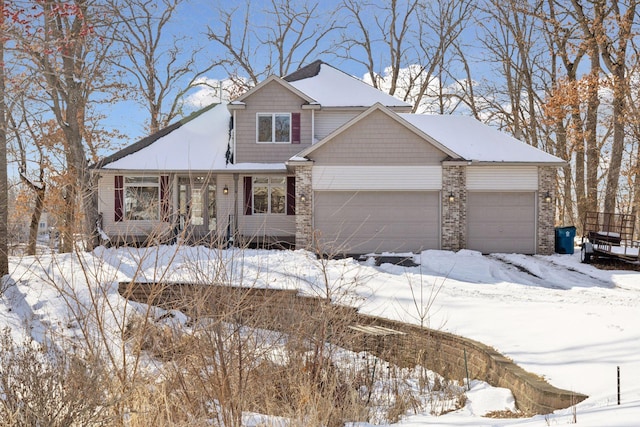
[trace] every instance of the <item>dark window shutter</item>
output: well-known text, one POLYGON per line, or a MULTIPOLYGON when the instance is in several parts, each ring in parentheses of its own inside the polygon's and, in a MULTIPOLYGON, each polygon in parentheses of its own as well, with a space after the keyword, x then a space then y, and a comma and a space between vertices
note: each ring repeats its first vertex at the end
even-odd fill
POLYGON ((288 176, 286 181, 287 187, 287 192, 286 205, 287 203, 286 214, 289 215, 295 215, 296 200, 295 193, 295 176, 288 176))
POLYGON ((301 114, 299 113, 292 113, 291 115, 292 129, 292 144, 300 144, 301 140, 301 128, 300 130, 301 124, 300 125, 301 119, 301 114))
POLYGON ((160 206, 161 220, 166 221, 169 219, 170 211, 170 202, 169 179, 169 175, 160 175, 160 206))
POLYGON ((114 218, 115 222, 119 222, 123 220, 123 209, 124 199, 123 176, 121 175, 116 175, 114 178, 114 194, 115 198, 114 203, 114 218))
POLYGON ((252 176, 244 176, 244 215, 252 215, 253 206, 252 205, 252 176))

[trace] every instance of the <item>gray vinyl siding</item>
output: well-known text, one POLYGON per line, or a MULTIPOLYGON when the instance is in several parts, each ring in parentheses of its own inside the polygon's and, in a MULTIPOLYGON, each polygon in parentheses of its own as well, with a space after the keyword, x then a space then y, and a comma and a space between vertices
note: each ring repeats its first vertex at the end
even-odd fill
POLYGON ((314 195, 314 229, 318 231, 321 248, 325 253, 335 253, 358 254, 387 251, 392 252, 417 252, 427 249, 440 249, 439 192, 408 192, 388 191, 384 192, 316 191, 314 195))
POLYGON ((364 111, 364 110, 340 110, 318 111, 315 112, 315 137, 317 141, 321 140, 334 131, 364 111))
POLYGON ((235 116, 236 155, 235 162, 240 163, 256 162, 263 163, 277 163, 285 161, 305 148, 311 145, 312 112, 308 110, 302 110, 303 99, 299 97, 276 82, 271 82, 244 100, 247 107, 243 110, 236 110, 235 116), (277 144, 265 143, 257 144, 256 139, 256 127, 257 113, 292 113, 295 112, 301 113, 301 139, 300 144, 277 144))
POLYGON ((475 191, 489 190, 494 191, 500 190, 513 191, 534 191, 538 189, 538 168, 535 166, 480 166, 476 167, 470 166, 467 170, 466 185, 468 190, 475 191))
POLYGON ((439 166, 446 157, 446 154, 427 142, 422 138, 385 114, 378 111, 358 121, 308 156, 318 165, 384 165, 388 166, 399 165, 428 165, 439 166))
POLYGON ((468 192, 467 201, 467 248, 485 253, 515 253, 532 254, 536 252, 536 209, 535 192, 475 192, 468 192))
MULTIPOLYGON (((261 240, 264 238, 294 236, 296 232, 295 215, 277 214, 259 214, 245 215, 245 209, 244 202, 245 198, 244 189, 244 176, 241 175, 239 179, 237 206, 238 218, 238 232, 243 238, 253 240, 261 240)), ((253 176, 265 176, 268 174, 262 173, 257 173, 253 176)))

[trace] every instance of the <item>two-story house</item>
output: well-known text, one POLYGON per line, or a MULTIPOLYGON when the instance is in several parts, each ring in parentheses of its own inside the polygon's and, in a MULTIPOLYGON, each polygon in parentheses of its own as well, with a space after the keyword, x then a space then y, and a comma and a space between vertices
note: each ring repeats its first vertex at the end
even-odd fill
POLYGON ((283 78, 272 76, 230 103, 212 105, 104 159, 93 169, 99 176, 98 200, 103 229, 112 242, 138 242, 153 239, 163 240, 181 236, 193 242, 284 244, 300 248, 314 247, 326 253, 414 252, 426 249, 471 249, 487 252, 548 253, 553 252, 553 203, 556 169, 565 162, 468 117, 410 114, 411 106, 319 60, 283 78))

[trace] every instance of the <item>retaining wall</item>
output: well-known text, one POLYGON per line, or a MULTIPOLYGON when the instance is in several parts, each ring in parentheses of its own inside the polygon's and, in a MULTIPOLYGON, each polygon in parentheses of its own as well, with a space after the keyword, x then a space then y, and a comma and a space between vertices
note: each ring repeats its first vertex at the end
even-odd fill
POLYGON ((136 301, 184 311, 191 316, 223 316, 264 328, 288 332, 298 330, 301 323, 313 327, 314 322, 319 325, 328 318, 339 319, 342 329, 330 334, 332 341, 354 351, 367 350, 397 365, 411 367, 420 364, 448 378, 463 381, 468 368, 469 378, 482 380, 494 386, 510 389, 515 397, 518 408, 527 415, 545 414, 574 405, 588 397, 582 394, 556 388, 540 377, 526 371, 493 349, 479 342, 444 332, 382 318, 360 314, 354 308, 331 305, 321 298, 299 296, 295 290, 282 290, 187 284, 127 283, 120 283, 119 290, 124 297, 136 301), (374 325, 398 332, 377 336, 346 328, 345 325, 374 325))

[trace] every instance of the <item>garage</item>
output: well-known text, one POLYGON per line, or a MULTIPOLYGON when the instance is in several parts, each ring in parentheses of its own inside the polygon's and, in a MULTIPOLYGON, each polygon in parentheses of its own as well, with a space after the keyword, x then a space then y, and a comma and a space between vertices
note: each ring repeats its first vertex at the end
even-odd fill
POLYGON ((425 249, 438 249, 440 245, 440 223, 439 192, 431 191, 315 191, 314 195, 314 227, 323 246, 323 252, 335 252, 349 254, 378 253, 382 251, 389 252, 418 252, 425 249))
POLYGON ((536 201, 535 192, 478 192, 472 191, 468 193, 467 208, 467 248, 485 253, 517 253, 532 254, 536 252, 536 201))

